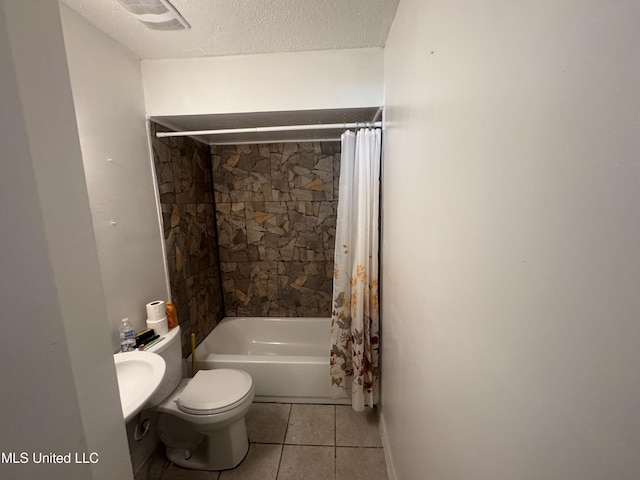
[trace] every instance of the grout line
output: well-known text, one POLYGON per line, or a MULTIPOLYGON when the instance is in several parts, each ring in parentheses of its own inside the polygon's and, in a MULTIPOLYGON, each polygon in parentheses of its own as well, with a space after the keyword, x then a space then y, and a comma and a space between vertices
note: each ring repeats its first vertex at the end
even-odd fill
POLYGON ((286 443, 282 445, 293 446, 304 446, 321 447, 332 448, 336 446, 332 444, 325 444, 305 443, 286 443))
MULTIPOLYGON (((250 442, 252 443, 270 445, 274 445, 297 446, 305 446, 322 447, 331 448, 336 446, 332 444, 327 444, 305 443, 294 443, 262 442, 250 442)), ((379 447, 366 447, 369 448, 381 448, 379 447)))
POLYGON ((334 405, 334 457, 334 478, 337 478, 337 407, 338 406, 334 405))
POLYGON ((369 446, 352 446, 344 445, 337 448, 354 449, 367 449, 374 450, 378 449, 379 450, 383 450, 383 447, 369 446))
POLYGON ((335 405, 333 407, 333 444, 334 450, 333 454, 334 458, 336 455, 336 451, 335 449, 338 445, 338 421, 337 417, 338 415, 338 411, 335 405))
POLYGON ((289 404, 289 413, 287 419, 287 423, 286 425, 284 437, 282 442, 283 446, 286 442, 287 435, 288 433, 288 429, 290 422, 291 417, 293 408, 293 404, 289 404))
POLYGON ((252 441, 251 443, 255 444, 272 445, 284 445, 284 443, 283 442, 279 442, 261 441, 252 441))
POLYGON ((276 474, 276 480, 278 479, 281 465, 284 451, 285 442, 288 431, 289 422, 291 417, 292 409, 293 405, 289 403, 289 414, 287 418, 287 422, 285 430, 283 439, 281 445, 280 459, 279 460, 277 469, 276 474))

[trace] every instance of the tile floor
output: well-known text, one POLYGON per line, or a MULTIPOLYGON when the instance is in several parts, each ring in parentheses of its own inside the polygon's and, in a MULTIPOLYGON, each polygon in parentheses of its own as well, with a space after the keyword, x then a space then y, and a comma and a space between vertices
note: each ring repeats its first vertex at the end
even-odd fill
POLYGON ((153 480, 381 480, 387 480, 386 466, 378 426, 377 410, 368 409, 362 413, 355 413, 350 406, 335 405, 284 404, 270 403, 254 403, 246 417, 247 427, 250 444, 248 455, 236 469, 219 472, 207 472, 182 469, 157 456, 147 463, 138 476, 153 480))

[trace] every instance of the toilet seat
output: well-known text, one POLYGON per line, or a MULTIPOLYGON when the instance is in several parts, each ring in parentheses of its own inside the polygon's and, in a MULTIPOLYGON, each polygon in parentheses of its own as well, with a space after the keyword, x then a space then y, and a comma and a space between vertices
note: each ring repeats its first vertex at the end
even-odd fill
POLYGON ((211 370, 199 370, 176 399, 176 405, 182 412, 198 415, 208 415, 225 412, 234 408, 243 402, 252 389, 252 380, 250 375, 244 371, 228 369, 215 369, 211 370))

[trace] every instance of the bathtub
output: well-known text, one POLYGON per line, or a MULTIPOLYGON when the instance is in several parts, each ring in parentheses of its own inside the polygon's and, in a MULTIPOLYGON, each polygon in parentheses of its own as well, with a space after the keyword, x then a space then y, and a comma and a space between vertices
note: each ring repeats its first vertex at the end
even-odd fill
POLYGON ((223 319, 205 339, 196 348, 196 365, 198 369, 230 368, 244 370, 252 376, 255 388, 255 401, 263 402, 350 404, 350 398, 331 399, 329 393, 330 380, 329 375, 330 329, 331 318, 232 317, 228 317, 223 319))

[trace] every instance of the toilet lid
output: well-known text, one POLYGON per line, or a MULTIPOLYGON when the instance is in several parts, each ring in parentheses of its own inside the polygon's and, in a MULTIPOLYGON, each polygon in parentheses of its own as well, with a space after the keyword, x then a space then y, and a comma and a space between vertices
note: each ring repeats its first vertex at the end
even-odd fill
POLYGON ((243 400, 250 393, 252 386, 252 380, 250 375, 245 371, 226 369, 216 369, 212 370, 199 370, 177 398, 177 405, 179 409, 188 413, 199 414, 206 414, 217 413, 231 409, 243 400))

